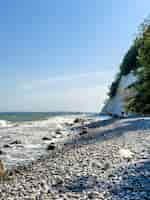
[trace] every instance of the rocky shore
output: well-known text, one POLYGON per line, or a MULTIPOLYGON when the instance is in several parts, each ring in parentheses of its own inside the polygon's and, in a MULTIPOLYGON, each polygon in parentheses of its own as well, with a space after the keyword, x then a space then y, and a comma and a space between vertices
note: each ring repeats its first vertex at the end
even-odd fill
POLYGON ((65 143, 60 148, 59 144, 53 148, 48 150, 48 155, 26 166, 19 167, 8 173, 6 177, 2 178, 0 182, 0 200, 52 200, 71 200, 80 199, 85 200, 89 199, 100 200, 146 200, 150 199, 150 118, 131 118, 129 119, 111 120, 89 123, 91 124, 77 126, 73 128, 74 134, 70 135, 65 143))

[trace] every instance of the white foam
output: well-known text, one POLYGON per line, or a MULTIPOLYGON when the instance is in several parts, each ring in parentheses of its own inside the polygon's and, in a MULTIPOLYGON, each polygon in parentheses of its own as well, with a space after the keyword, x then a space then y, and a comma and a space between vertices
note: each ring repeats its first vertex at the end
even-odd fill
POLYGON ((38 127, 45 128, 45 127, 53 129, 62 129, 64 128, 64 124, 67 123, 73 123, 73 122, 75 118, 75 116, 58 116, 54 117, 51 117, 45 120, 34 121, 30 122, 25 122, 20 125, 23 127, 38 127))
POLYGON ((132 152, 128 149, 120 149, 119 152, 120 156, 124 158, 131 159, 133 156, 133 152, 132 152))
POLYGON ((1 127, 0 135, 1 139, 0 140, 0 145, 2 146, 6 144, 10 144, 12 142, 16 140, 21 141, 21 144, 18 144, 10 145, 11 147, 10 148, 6 148, 5 150, 7 154, 6 155, 2 155, 6 163, 10 167, 14 165, 16 164, 14 163, 19 163, 23 162, 24 159, 29 161, 38 158, 38 157, 47 153, 46 149, 48 144, 53 143, 61 142, 66 139, 69 132, 69 128, 70 127, 66 126, 66 123, 72 124, 76 117, 77 118, 83 117, 85 116, 77 115, 79 116, 71 115, 61 116, 51 117, 45 120, 32 121, 18 122, 16 127, 16 123, 12 123, 8 121, 4 120, 0 120, 0 129, 1 127), (61 134, 56 134, 56 130, 60 129, 61 134), (50 140, 46 141, 42 139, 46 137, 50 138, 50 140))
POLYGON ((0 128, 3 127, 1 128, 8 127, 12 127, 13 126, 11 122, 4 120, 0 120, 0 128))

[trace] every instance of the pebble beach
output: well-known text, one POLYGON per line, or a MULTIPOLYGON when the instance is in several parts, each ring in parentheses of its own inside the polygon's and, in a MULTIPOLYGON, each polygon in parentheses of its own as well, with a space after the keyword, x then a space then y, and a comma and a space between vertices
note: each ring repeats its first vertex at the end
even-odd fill
POLYGON ((61 143, 57 142, 53 142, 54 148, 48 148, 46 154, 31 162, 27 165, 18 165, 7 173, 6 177, 1 178, 0 185, 0 200, 7 200, 68 200, 85 200, 89 199, 100 200, 144 200, 150 199, 150 118, 127 118, 125 119, 112 119, 101 121, 94 121, 83 124, 80 121, 72 125, 72 127, 65 138, 61 143))

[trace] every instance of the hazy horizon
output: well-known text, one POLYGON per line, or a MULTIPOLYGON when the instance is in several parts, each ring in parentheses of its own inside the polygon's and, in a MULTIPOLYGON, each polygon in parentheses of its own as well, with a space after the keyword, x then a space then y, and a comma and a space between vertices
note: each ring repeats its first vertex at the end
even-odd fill
POLYGON ((138 27, 149 14, 150 2, 146 0, 141 1, 137 0, 130 1, 130 0, 123 1, 117 0, 75 0, 57 0, 53 1, 49 0, 30 0, 22 1, 18 0, 10 1, 6 0, 1 2, 0 13, 0 39, 1 43, 0 48, 0 112, 45 112, 72 111, 77 112, 99 112, 107 96, 108 88, 118 70, 121 61, 136 35, 138 27))

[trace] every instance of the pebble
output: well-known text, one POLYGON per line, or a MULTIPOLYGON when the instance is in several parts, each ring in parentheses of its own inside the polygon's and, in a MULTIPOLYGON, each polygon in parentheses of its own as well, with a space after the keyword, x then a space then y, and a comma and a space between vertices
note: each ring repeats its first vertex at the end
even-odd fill
POLYGON ((43 137, 42 140, 51 140, 51 138, 45 137, 43 137))
POLYGON ((0 177, 4 177, 6 173, 6 170, 4 162, 1 160, 0 161, 0 177))
POLYGON ((47 146, 47 150, 54 150, 56 147, 54 143, 52 143, 47 146))
POLYGON ((1 149, 0 151, 0 155, 3 155, 4 153, 1 149))
MULTIPOLYGON (((103 138, 100 133, 100 137, 93 140, 78 144, 79 143, 74 144, 66 143, 62 150, 57 151, 56 144, 52 143, 47 146, 47 150, 52 150, 52 156, 49 152, 47 159, 39 160, 29 167, 19 169, 12 176, 10 180, 0 181, 0 199, 9 200, 7 199, 20 200, 26 199, 43 200, 47 200, 51 199, 58 200, 86 200, 90 199, 97 200, 139 200, 150 199, 150 159, 149 161, 150 153, 150 136, 148 140, 148 134, 138 134, 135 130, 133 135, 127 132, 125 136, 103 138)), ((100 131, 112 131, 112 127, 106 126, 100 129, 100 131)), ((122 125, 122 122, 118 122, 115 127, 122 125)))
POLYGON ((12 147, 8 144, 6 144, 2 147, 7 148, 9 148, 12 147))
POLYGON ((19 144, 23 143, 19 140, 16 140, 10 143, 11 145, 15 144, 19 144))
POLYGON ((102 170, 108 170, 110 167, 111 166, 109 162, 106 162, 102 168, 102 170))
POLYGON ((56 133, 56 135, 61 135, 62 133, 62 132, 58 130, 54 133, 56 133))
POLYGON ((132 159, 133 155, 133 151, 132 153, 129 149, 121 149, 120 148, 119 153, 122 158, 128 159, 132 159))

